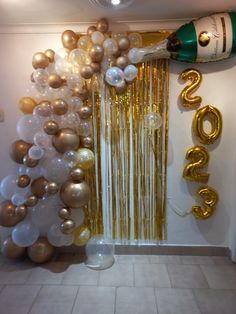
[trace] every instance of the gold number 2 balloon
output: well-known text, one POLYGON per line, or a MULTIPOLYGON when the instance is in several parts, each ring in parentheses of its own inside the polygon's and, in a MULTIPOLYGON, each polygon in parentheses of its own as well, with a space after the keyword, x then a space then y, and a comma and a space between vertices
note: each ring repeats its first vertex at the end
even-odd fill
POLYGON ((209 174, 204 172, 200 172, 201 169, 208 164, 209 160, 209 154, 207 150, 202 146, 195 146, 187 150, 186 157, 186 159, 191 161, 190 163, 185 166, 183 173, 183 177, 187 180, 204 183, 208 182, 209 176, 209 174))
POLYGON ((200 188, 197 193, 204 201, 204 203, 203 207, 199 206, 193 206, 192 209, 192 214, 193 214, 195 218, 202 219, 206 219, 212 216, 215 210, 215 207, 218 202, 219 196, 218 198, 218 194, 216 190, 210 187, 202 187, 204 188, 200 188))
POLYGON ((185 108, 194 108, 202 103, 202 98, 199 96, 191 96, 191 94, 197 90, 200 85, 202 80, 202 76, 200 72, 198 70, 194 69, 185 69, 180 75, 180 79, 184 80, 185 81, 189 80, 190 82, 183 90, 180 95, 180 99, 182 104, 185 108))
POLYGON ((194 117, 193 124, 193 131, 194 135, 198 138, 200 142, 206 145, 208 145, 214 143, 220 136, 222 132, 222 129, 223 123, 221 114, 219 110, 212 106, 208 105, 204 107, 199 109, 198 109, 194 117), (212 125, 211 131, 208 133, 204 131, 204 121, 208 119, 211 123, 211 127, 212 125))

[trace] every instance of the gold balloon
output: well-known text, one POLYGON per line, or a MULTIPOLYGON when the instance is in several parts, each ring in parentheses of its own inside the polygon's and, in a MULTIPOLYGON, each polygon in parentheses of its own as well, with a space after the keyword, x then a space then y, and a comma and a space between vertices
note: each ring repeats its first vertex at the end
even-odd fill
POLYGON ((29 257, 33 262, 38 263, 44 263, 49 261, 53 256, 55 252, 55 248, 50 244, 46 238, 40 237, 33 245, 27 248, 27 252, 29 257))
POLYGON ((89 65, 85 65, 81 67, 80 72, 81 77, 85 79, 89 79, 92 78, 92 77, 94 73, 93 68, 89 65))
POLYGON ((218 194, 216 190, 210 187, 203 187, 198 190, 197 194, 202 198, 204 202, 204 206, 203 207, 199 206, 193 206, 192 209, 192 213, 195 218, 202 219, 206 219, 212 216, 215 210, 215 207, 218 202, 219 198, 218 194))
POLYGON ((129 61, 127 57, 125 56, 121 56, 117 58, 116 62, 116 66, 122 69, 124 69, 129 63, 129 61))
POLYGON ((88 203, 91 197, 91 191, 89 186, 85 181, 79 182, 74 182, 73 180, 69 180, 65 182, 64 182, 61 188, 60 192, 60 196, 63 203, 67 206, 71 208, 78 208, 82 207, 88 203))
POLYGON ((29 207, 34 207, 38 202, 38 198, 34 195, 29 195, 26 200, 25 205, 29 207))
POLYGON ((63 85, 63 81, 61 77, 57 74, 50 74, 48 77, 47 81, 49 86, 52 88, 56 89, 61 87, 63 85))
POLYGON ((104 54, 104 51, 103 46, 99 45, 100 44, 96 44, 92 46, 89 51, 89 56, 90 56, 92 61, 95 62, 101 62, 103 58, 104 54))
POLYGON ((37 104, 33 98, 29 97, 22 97, 19 101, 19 109, 25 114, 32 114, 34 109, 37 105, 37 104))
POLYGON ((95 74, 96 73, 97 73, 101 71, 101 64, 97 62, 91 62, 90 66, 91 66, 95 74))
POLYGON ((118 46, 121 51, 125 51, 125 50, 129 49, 130 45, 130 41, 128 37, 126 36, 124 36, 119 38, 118 37, 117 44, 118 42, 118 46))
POLYGON ((47 194, 52 195, 57 193, 59 189, 58 184, 54 182, 50 182, 45 186, 45 190, 47 194))
POLYGON ((30 183, 31 180, 29 176, 27 175, 22 175, 18 177, 17 182, 16 182, 19 187, 23 188, 27 187, 30 183))
POLYGON ((120 95, 126 92, 127 88, 127 85, 125 80, 116 86, 115 87, 116 94, 120 95))
POLYGON ((80 107, 77 112, 78 112, 79 115, 81 119, 89 119, 87 118, 91 117, 92 113, 92 107, 90 106, 85 105, 81 107, 80 107))
POLYGON ((31 187, 31 191, 33 195, 39 198, 42 198, 46 192, 46 190, 45 189, 48 183, 48 182, 44 177, 40 177, 36 179, 32 182, 31 187))
POLYGON ((62 130, 61 128, 57 134, 53 136, 52 141, 52 143, 56 150, 61 153, 64 153, 69 150, 77 150, 79 146, 80 140, 80 139, 76 132, 73 130, 69 128, 63 128, 62 130))
POLYGON ((28 210, 26 205, 21 205, 17 206, 15 210, 16 214, 17 215, 22 219, 24 219, 26 217, 28 210))
POLYGON ((38 52, 33 55, 32 63, 32 67, 33 65, 34 69, 42 68, 43 69, 47 68, 49 64, 49 60, 47 56, 45 56, 47 55, 41 52, 38 52))
POLYGON ((77 166, 82 169, 85 170, 87 170, 93 167, 95 160, 94 153, 89 149, 85 148, 81 148, 77 150, 78 155, 78 159, 77 166))
POLYGON ((183 106, 187 108, 194 108, 197 104, 197 106, 201 104, 202 100, 203 99, 199 96, 191 96, 192 93, 196 91, 199 87, 201 83, 202 79, 202 74, 196 69, 185 69, 180 75, 180 79, 184 80, 185 81, 190 81, 190 82, 183 90, 180 95, 180 100, 183 106))
POLYGON ((0 204, 0 226, 7 227, 12 227, 14 226, 22 220, 22 218, 16 214, 16 210, 15 212, 16 206, 10 201, 6 200, 0 204))
POLYGON ((78 168, 73 168, 70 172, 70 176, 72 180, 78 182, 82 182, 84 179, 84 171, 82 169, 78 168))
POLYGON ((77 42, 79 38, 77 34, 71 30, 67 30, 63 32, 61 37, 62 43, 64 48, 66 48, 70 50, 77 48, 77 42))
POLYGON ((73 231, 74 239, 74 244, 77 246, 82 246, 86 245, 86 244, 89 240, 91 236, 91 233, 89 228, 85 225, 82 225, 78 227, 73 231))
POLYGON ((223 123, 221 114, 219 110, 212 106, 208 105, 204 107, 199 109, 198 109, 194 117, 193 124, 193 131, 194 135, 198 138, 200 142, 206 145, 213 144, 220 136, 222 132, 222 129, 223 123), (204 120, 209 119, 211 123, 212 127, 210 132, 206 133, 204 130, 204 120))
POLYGON ((32 159, 32 158, 27 155, 25 155, 23 159, 23 161, 24 165, 30 168, 33 168, 37 166, 39 162, 39 160, 32 159))
POLYGON ((43 127, 46 134, 47 133, 49 135, 55 135, 59 130, 59 124, 58 126, 57 122, 50 120, 45 122, 43 127))
POLYGON ((112 56, 116 58, 120 57, 122 52, 118 47, 117 49, 116 49, 112 52, 112 56))
POLYGON ((23 163, 23 159, 24 157, 28 152, 28 151, 32 145, 32 144, 26 142, 22 140, 18 140, 14 142, 13 142, 10 148, 10 156, 14 162, 22 164, 23 163))
POLYGON ((53 113, 56 115, 63 115, 67 113, 68 109, 68 105, 64 100, 60 99, 55 99, 57 100, 52 101, 51 105, 53 113))
POLYGON ((87 30, 87 33, 90 37, 94 31, 97 31, 97 28, 94 26, 89 26, 87 30))
POLYGON ((89 96, 89 91, 87 87, 85 86, 82 87, 82 88, 78 90, 79 89, 74 89, 73 94, 72 92, 72 96, 78 97, 83 101, 84 101, 88 100, 89 96))
POLYGON ((87 137, 82 137, 80 138, 81 144, 82 147, 91 149, 92 147, 93 149, 93 138, 90 136, 85 136, 87 137))
POLYGON ((106 33, 107 32, 109 28, 109 24, 107 20, 108 19, 103 18, 99 20, 98 20, 96 24, 96 26, 97 30, 103 33, 106 33))
POLYGON ((71 215, 71 211, 70 208, 61 208, 60 210, 59 208, 58 214, 59 218, 64 219, 62 220, 69 219, 70 219, 71 215))
POLYGON ((55 53, 52 49, 48 49, 44 52, 45 54, 48 58, 50 63, 53 63, 54 61, 55 53))
POLYGON ((22 257, 26 252, 26 248, 24 247, 20 247, 13 242, 11 237, 9 237, 3 241, 2 246, 2 254, 6 257, 12 259, 16 259, 22 257))
POLYGON ((67 234, 68 235, 72 233, 73 233, 73 232, 75 228, 75 226, 76 226, 74 221, 70 219, 66 220, 65 220, 61 223, 60 228, 60 229, 63 234, 67 234))
POLYGON ((190 163, 185 166, 183 173, 183 177, 187 180, 204 183, 208 182, 209 178, 209 174, 204 172, 201 172, 201 169, 206 166, 209 162, 209 158, 210 158, 209 154, 205 147, 201 146, 195 146, 187 150, 186 157, 186 159, 191 161, 190 163))

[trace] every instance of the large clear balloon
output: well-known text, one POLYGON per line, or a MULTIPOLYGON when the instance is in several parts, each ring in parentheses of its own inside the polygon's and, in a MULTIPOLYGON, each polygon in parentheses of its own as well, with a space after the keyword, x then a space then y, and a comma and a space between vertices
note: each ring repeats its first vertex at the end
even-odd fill
POLYGON ((71 72, 71 63, 69 61, 62 59, 60 59, 56 61, 55 66, 55 70, 58 75, 62 76, 66 76, 70 74, 71 72))
POLYGON ((62 233, 60 229, 60 224, 53 224, 49 229, 47 235, 48 240, 52 245, 58 247, 65 246, 69 246, 74 243, 73 242, 74 238, 73 235, 67 235, 62 233))
POLYGON ((111 38, 108 38, 103 42, 103 46, 105 55, 110 56, 115 55, 113 54, 117 53, 118 49, 117 41, 115 39, 111 38))
POLYGON ((43 69, 36 69, 33 73, 33 78, 36 84, 43 86, 47 86, 48 73, 47 70, 43 69))
POLYGON ((124 73, 120 68, 116 67, 110 67, 106 72, 105 78, 108 84, 112 85, 110 86, 115 86, 120 84, 124 79, 125 78, 124 73))
POLYGON ((155 130, 161 127, 162 123, 162 118, 160 114, 155 112, 150 112, 144 116, 144 127, 151 130, 155 130))
POLYGON ((15 244, 21 247, 27 247, 32 245, 36 242, 39 237, 39 229, 38 227, 34 225, 29 221, 24 220, 24 221, 16 225, 13 230, 12 235, 12 239, 15 244))
POLYGON ((12 198, 14 194, 17 194, 25 196, 28 190, 29 189, 25 189, 18 187, 17 182, 18 176, 14 175, 9 175, 2 179, 0 186, 0 190, 1 194, 4 198, 9 200, 10 199, 12 198))
POLYGON ((60 49, 56 51, 55 56, 55 61, 57 61, 63 59, 68 59, 70 52, 70 50, 66 48, 60 48, 60 49))
POLYGON ((40 147, 42 148, 46 148, 50 146, 51 146, 51 137, 43 131, 41 131, 37 132, 34 136, 34 143, 35 145, 40 147))
POLYGON ((41 130, 42 126, 41 124, 41 120, 37 117, 32 115, 25 115, 19 119, 16 126, 16 130, 19 137, 25 141, 29 143, 33 143, 34 137, 34 136, 37 132, 41 130))
POLYGON ((77 152, 73 150, 68 150, 70 151, 65 152, 63 156, 63 159, 67 164, 70 168, 72 168, 78 163, 79 159, 78 153, 77 152))
POLYGON ((45 172, 45 177, 47 180, 55 182, 59 184, 65 182, 68 177, 70 169, 67 164, 63 159, 59 157, 55 157, 54 159, 45 161, 44 164, 45 169, 46 173, 45 172))
POLYGON ((88 136, 92 134, 92 123, 91 119, 81 119, 78 126, 78 130, 77 130, 80 136, 84 137, 88 136))

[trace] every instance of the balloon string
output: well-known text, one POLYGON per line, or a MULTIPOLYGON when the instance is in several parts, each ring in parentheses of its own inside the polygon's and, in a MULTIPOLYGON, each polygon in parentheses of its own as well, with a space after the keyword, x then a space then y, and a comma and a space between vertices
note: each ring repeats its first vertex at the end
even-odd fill
POLYGON ((185 217, 190 214, 191 214, 192 210, 193 209, 189 210, 188 210, 184 212, 176 205, 172 204, 170 200, 171 200, 171 198, 167 198, 169 199, 167 200, 170 207, 177 215, 181 217, 185 217))

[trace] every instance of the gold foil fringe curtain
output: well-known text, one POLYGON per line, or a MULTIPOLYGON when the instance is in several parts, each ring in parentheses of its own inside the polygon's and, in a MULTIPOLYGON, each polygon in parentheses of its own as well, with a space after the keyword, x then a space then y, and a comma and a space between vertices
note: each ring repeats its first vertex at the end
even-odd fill
POLYGON ((112 89, 108 89, 104 83, 100 81, 99 91, 94 90, 92 99, 93 111, 94 141, 95 145, 94 149, 96 159, 94 172, 88 179, 92 188, 93 198, 87 209, 87 221, 93 234, 104 233, 107 238, 114 238, 117 242, 134 241, 142 242, 166 239, 166 179, 168 136, 168 106, 169 84, 169 65, 167 60, 157 60, 140 64, 138 70, 138 77, 133 84, 129 86, 127 92, 121 96, 116 95, 112 89), (151 111, 160 113, 162 120, 162 125, 159 129, 154 131, 144 128, 144 116, 151 111))

